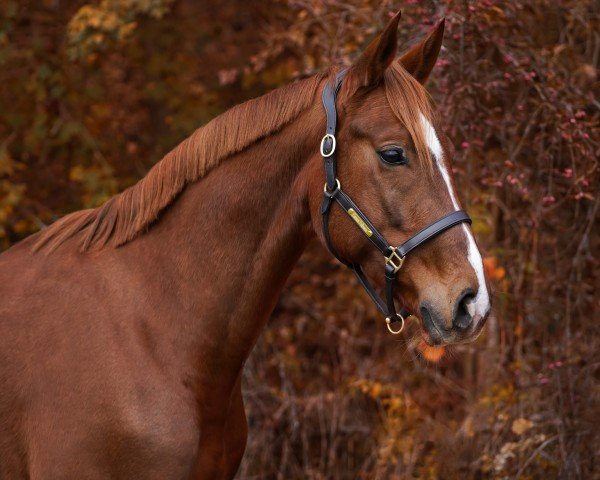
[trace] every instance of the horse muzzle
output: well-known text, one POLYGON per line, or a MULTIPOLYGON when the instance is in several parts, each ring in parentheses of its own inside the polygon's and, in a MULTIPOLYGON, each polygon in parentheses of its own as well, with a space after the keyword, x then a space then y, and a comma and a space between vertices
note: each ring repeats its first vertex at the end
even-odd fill
POLYGON ((454 310, 450 322, 445 318, 443 314, 430 303, 425 301, 421 303, 419 310, 426 341, 430 346, 437 346, 453 344, 468 343, 473 341, 478 337, 481 332, 489 313, 489 309, 482 314, 469 307, 469 303, 473 301, 473 295, 469 293, 465 293, 460 297, 454 310))

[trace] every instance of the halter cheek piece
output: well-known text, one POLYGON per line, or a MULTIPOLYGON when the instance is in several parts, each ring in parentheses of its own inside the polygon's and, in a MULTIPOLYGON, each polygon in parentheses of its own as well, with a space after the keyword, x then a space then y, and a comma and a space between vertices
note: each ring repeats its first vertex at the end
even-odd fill
POLYGON ((353 201, 342 189, 336 174, 336 125, 337 119, 336 98, 346 71, 342 71, 337 76, 333 89, 328 82, 324 88, 322 97, 327 119, 326 133, 321 142, 320 151, 324 161, 326 182, 321 210, 323 221, 323 232, 326 243, 332 254, 343 264, 352 270, 370 297, 385 317, 388 330, 394 334, 399 334, 404 327, 405 320, 411 313, 403 307, 398 313, 394 301, 394 286, 397 274, 402 267, 407 254, 417 247, 447 230, 464 222, 471 223, 471 219, 465 211, 460 210, 447 214, 424 228, 398 247, 391 246, 353 201), (360 265, 348 262, 341 258, 332 245, 329 230, 329 215, 334 199, 357 225, 363 233, 382 254, 385 258, 385 302, 378 294, 364 273, 360 265), (396 322, 401 322, 399 330, 393 330, 392 325, 396 322))

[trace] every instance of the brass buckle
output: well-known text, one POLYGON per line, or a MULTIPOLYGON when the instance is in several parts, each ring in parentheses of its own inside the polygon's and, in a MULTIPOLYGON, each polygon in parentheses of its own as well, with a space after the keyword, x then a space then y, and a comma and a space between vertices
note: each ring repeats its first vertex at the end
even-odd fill
POLYGON ((328 133, 322 138, 320 146, 320 152, 322 156, 322 157, 327 158, 331 156, 332 156, 336 149, 336 137, 333 135, 328 133), (332 144, 331 149, 328 153, 324 151, 325 147, 325 143, 327 140, 331 140, 332 144))
MULTIPOLYGON (((387 257, 385 257, 386 259, 386 264, 390 264, 394 269, 394 273, 396 273, 402 268, 405 258, 406 257, 401 257, 396 251, 396 249, 393 249, 391 254, 387 257)), ((394 248, 392 247, 390 246, 390 248, 394 248)))
POLYGON ((391 326, 391 317, 386 317, 385 319, 387 327, 389 332, 395 335, 399 334, 403 331, 405 324, 405 320, 403 316, 399 313, 396 313, 397 317, 400 319, 401 323, 399 330, 393 330, 391 326))

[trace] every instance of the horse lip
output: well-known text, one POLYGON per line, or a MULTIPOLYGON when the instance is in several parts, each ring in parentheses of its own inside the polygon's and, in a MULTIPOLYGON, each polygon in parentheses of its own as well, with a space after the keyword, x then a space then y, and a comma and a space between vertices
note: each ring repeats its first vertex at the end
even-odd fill
POLYGON ((435 323, 428 309, 421 307, 420 311, 423 324, 428 335, 428 339, 432 346, 439 345, 444 342, 444 336, 438 327, 435 323))

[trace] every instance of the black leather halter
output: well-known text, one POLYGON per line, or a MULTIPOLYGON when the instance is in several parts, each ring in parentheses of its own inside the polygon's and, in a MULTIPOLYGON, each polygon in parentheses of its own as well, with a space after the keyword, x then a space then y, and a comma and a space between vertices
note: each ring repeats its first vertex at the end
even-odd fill
POLYGON ((328 82, 324 88, 322 98, 327 118, 327 126, 326 133, 321 142, 320 151, 324 159, 326 180, 321 211, 323 222, 323 232, 326 243, 332 254, 342 263, 352 270, 361 284, 384 316, 389 332, 396 334, 400 333, 410 312, 404 308, 397 312, 394 300, 394 286, 397 274, 404 262, 406 255, 417 247, 447 230, 464 222, 471 223, 471 219, 465 211, 460 210, 452 212, 437 220, 424 228, 398 247, 391 246, 353 201, 342 189, 336 173, 336 125, 337 119, 336 98, 346 71, 342 71, 337 75, 333 89, 328 82), (385 258, 385 301, 381 298, 364 273, 360 265, 351 263, 341 258, 332 245, 329 230, 329 215, 333 199, 338 203, 385 258), (393 330, 391 324, 401 321, 401 327, 397 330, 393 330))

